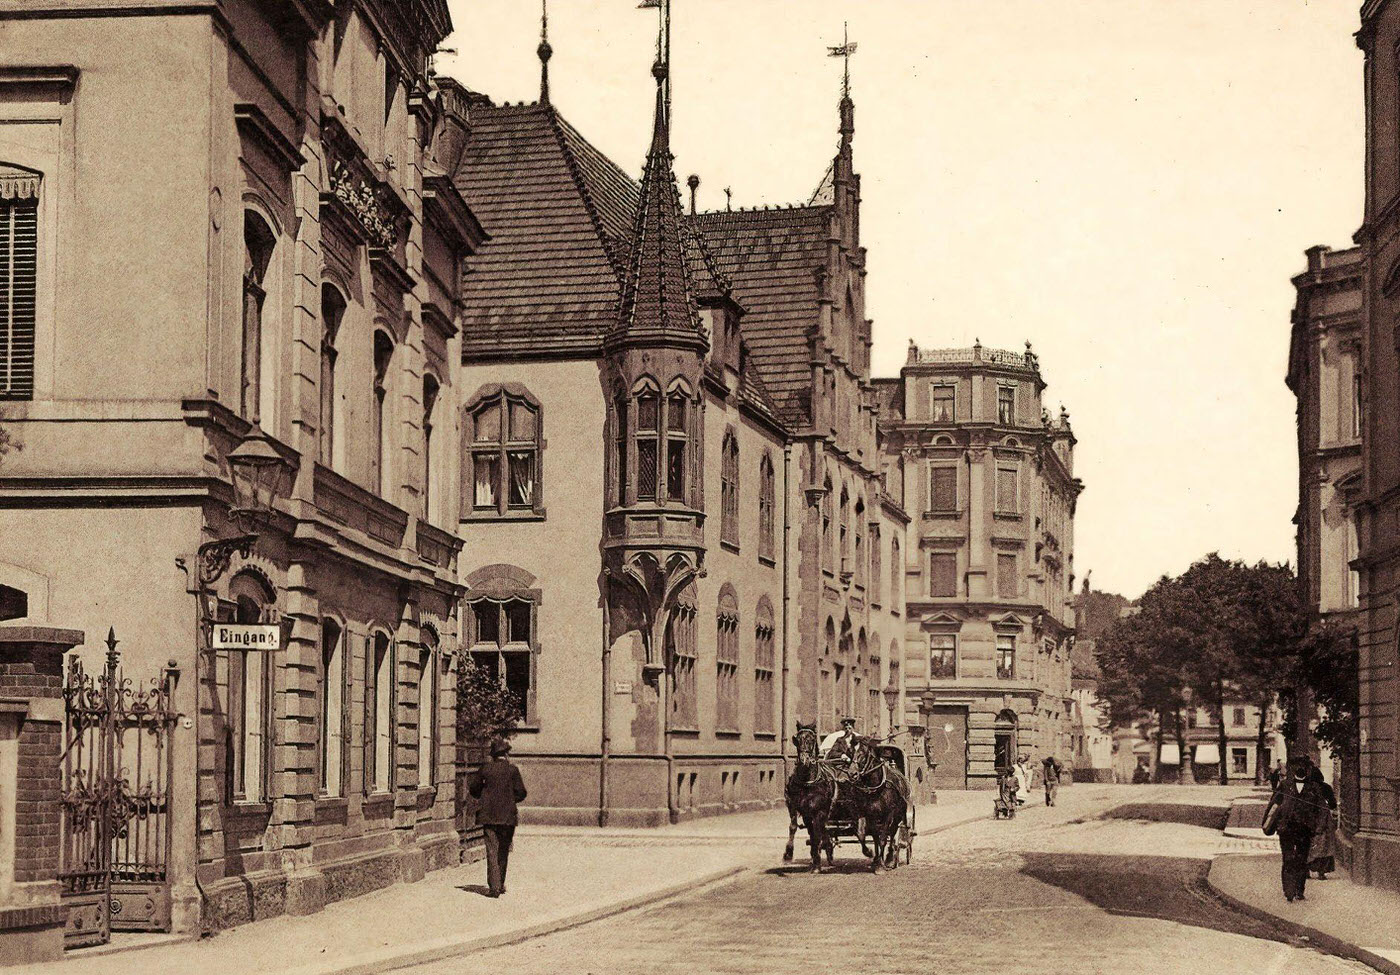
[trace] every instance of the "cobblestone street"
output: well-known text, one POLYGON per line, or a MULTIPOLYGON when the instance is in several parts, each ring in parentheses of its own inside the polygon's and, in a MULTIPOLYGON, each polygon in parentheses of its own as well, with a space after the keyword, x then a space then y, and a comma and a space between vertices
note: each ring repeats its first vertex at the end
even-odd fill
POLYGON ((867 873, 853 846, 840 849, 835 870, 820 876, 778 865, 664 904, 535 940, 413 969, 420 974, 528 973, 867 972, 1124 973, 1268 972, 1272 974, 1366 972, 1365 966, 1317 953, 1276 928, 1235 911, 1213 895, 1203 881, 1209 858, 1219 852, 1267 849, 1257 841, 1224 839, 1219 832, 1220 798, 1210 790, 1159 788, 1132 790, 1133 806, 1122 807, 1126 789, 1066 789, 1057 808, 1027 807, 1013 822, 983 820, 918 839, 913 865, 879 877, 867 873))

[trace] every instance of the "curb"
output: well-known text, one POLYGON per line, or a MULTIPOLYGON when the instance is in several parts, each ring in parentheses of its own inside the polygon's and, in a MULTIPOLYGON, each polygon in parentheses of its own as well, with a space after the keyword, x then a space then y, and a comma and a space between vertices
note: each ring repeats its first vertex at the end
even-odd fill
POLYGON ((1400 975, 1400 965, 1357 945, 1244 902, 1222 890, 1211 878, 1216 862, 1229 857, 1250 856, 1250 854, 1224 854, 1213 858, 1206 876, 1206 883, 1213 893, 1232 908, 1258 920, 1277 926, 1335 955, 1362 963, 1387 975, 1400 975))
POLYGON ((310 965, 282 971, 281 975, 369 975, 442 960, 474 952, 508 945, 579 926, 651 905, 708 886, 734 879, 753 868, 741 866, 722 869, 685 882, 631 897, 587 911, 492 935, 476 937, 452 937, 436 939, 409 950, 391 948, 362 954, 353 960, 310 965))

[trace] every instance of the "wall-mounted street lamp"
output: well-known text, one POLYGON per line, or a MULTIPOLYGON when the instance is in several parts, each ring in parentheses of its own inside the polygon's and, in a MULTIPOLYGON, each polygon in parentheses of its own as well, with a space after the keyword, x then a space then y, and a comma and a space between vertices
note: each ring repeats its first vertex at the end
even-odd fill
POLYGON ((212 585, 225 573, 235 552, 246 558, 258 536, 256 530, 257 522, 274 511, 276 503, 287 487, 294 466, 280 454, 266 435, 256 426, 227 456, 234 493, 234 502, 229 511, 230 518, 240 533, 234 537, 203 542, 198 549, 198 580, 202 589, 212 585))
POLYGON ((890 726, 891 735, 895 731, 896 725, 894 720, 895 710, 899 700, 900 694, 900 688, 891 680, 890 684, 882 691, 883 696, 889 712, 890 726))

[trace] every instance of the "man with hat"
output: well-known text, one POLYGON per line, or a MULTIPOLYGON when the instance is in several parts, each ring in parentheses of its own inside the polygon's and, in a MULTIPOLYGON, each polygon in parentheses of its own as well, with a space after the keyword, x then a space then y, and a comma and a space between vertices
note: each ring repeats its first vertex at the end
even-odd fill
POLYGON ((849 765, 855 758, 858 737, 855 732, 855 719, 851 717, 843 717, 841 721, 841 731, 830 733, 822 743, 822 750, 827 758, 832 761, 843 760, 849 765))
POLYGON ((488 897, 498 897, 505 892, 505 880, 513 837, 518 820, 517 804, 525 799, 527 794, 519 769, 506 758, 510 750, 509 742, 497 736, 489 746, 490 760, 473 774, 468 784, 470 794, 479 801, 476 820, 483 828, 488 874, 488 897))
POLYGON ((1306 757, 1289 758, 1286 775, 1272 794, 1264 815, 1263 829, 1265 835, 1278 835, 1282 854, 1281 878, 1284 895, 1289 902, 1305 899, 1309 851, 1314 833, 1329 826, 1330 812, 1324 793, 1311 775, 1312 765, 1306 757))

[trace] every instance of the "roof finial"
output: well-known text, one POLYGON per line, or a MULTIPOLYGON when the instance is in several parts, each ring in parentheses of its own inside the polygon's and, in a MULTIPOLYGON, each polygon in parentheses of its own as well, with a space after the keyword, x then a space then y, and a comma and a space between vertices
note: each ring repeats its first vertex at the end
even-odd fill
POLYGON ((536 52, 541 62, 540 104, 550 104, 549 91, 548 63, 552 55, 552 48, 548 40, 547 0, 541 0, 541 40, 536 52))
POLYGON ((732 191, 731 187, 726 186, 723 191, 726 198, 726 211, 732 211, 732 191))
POLYGON ((687 180, 687 185, 690 191, 690 212, 693 216, 697 211, 696 198, 696 194, 701 181, 698 174, 691 174, 687 180))
POLYGON ((850 76, 849 72, 850 56, 857 52, 858 44, 849 40, 847 23, 843 21, 843 42, 840 46, 828 46, 829 57, 840 57, 844 58, 842 93, 842 101, 849 100, 850 94, 850 76))

